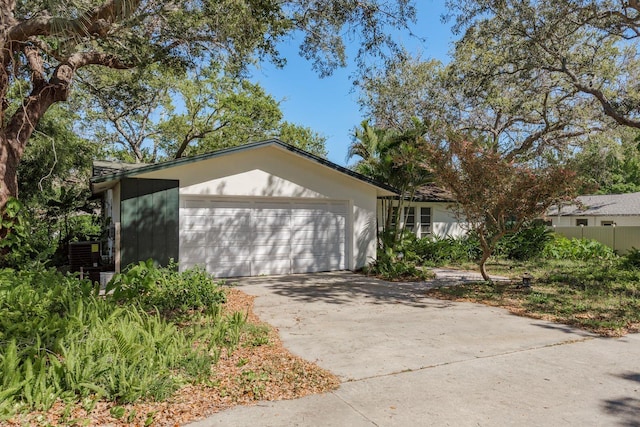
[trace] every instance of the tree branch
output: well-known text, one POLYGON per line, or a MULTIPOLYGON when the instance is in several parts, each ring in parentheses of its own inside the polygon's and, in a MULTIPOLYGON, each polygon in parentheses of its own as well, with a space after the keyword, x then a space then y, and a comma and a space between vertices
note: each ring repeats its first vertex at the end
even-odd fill
POLYGON ((103 4, 75 19, 68 20, 51 16, 49 12, 45 10, 31 18, 11 27, 7 34, 7 40, 15 42, 22 42, 34 36, 76 36, 85 37, 91 35, 101 37, 105 37, 114 23, 127 18, 139 7, 141 0, 108 0, 103 4))
POLYGON ((560 71, 569 77, 573 85, 578 91, 589 94, 595 97, 601 105, 604 113, 619 124, 633 128, 640 129, 640 120, 634 120, 626 116, 618 111, 604 93, 599 89, 582 84, 577 77, 566 65, 566 61, 562 61, 562 67, 557 71, 560 71))

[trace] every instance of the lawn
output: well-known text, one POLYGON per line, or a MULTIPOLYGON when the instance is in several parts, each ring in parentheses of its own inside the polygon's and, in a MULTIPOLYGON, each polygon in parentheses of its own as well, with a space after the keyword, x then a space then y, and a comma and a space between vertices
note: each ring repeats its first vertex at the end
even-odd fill
MULTIPOLYGON (((500 260, 487 263, 489 273, 493 275, 501 275, 512 278, 513 282, 507 282, 462 284, 454 287, 444 287, 428 291, 431 297, 477 302, 505 308, 516 314, 576 326, 606 336, 617 336, 640 331, 640 269, 625 266, 623 257, 613 259, 594 259, 587 261, 569 260, 541 260, 522 262, 500 260), (534 279, 531 288, 523 288, 521 278, 525 272, 532 274, 534 279)), ((451 266, 459 268, 472 269, 478 267, 468 263, 451 266)))

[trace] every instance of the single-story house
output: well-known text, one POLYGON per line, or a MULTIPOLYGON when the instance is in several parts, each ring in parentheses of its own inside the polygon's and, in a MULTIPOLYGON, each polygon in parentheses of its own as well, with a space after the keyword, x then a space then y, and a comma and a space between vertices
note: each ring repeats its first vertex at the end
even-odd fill
MULTIPOLYGON (((465 223, 459 221, 454 211, 455 200, 451 194, 433 184, 427 184, 416 189, 415 193, 411 197, 407 196, 403 202, 403 211, 400 217, 400 226, 415 233, 418 238, 429 236, 445 237, 449 236, 455 238, 464 236, 469 231, 465 223)), ((388 211, 388 203, 398 204, 398 195, 379 197, 378 214, 379 227, 384 224, 388 211)))
POLYGON ((110 225, 108 241, 104 250, 113 261, 115 272, 131 263, 152 258, 161 264, 167 264, 171 258, 183 269, 199 265, 219 277, 248 276, 359 269, 376 258, 376 215, 378 198, 397 195, 393 188, 277 140, 273 139, 218 151, 212 153, 150 165, 130 165, 108 162, 95 162, 91 185, 93 193, 102 195, 105 215, 110 225))
POLYGON ((551 207, 547 212, 546 218, 550 225, 558 227, 581 226, 640 226, 640 192, 636 193, 605 195, 589 195, 577 197, 576 202, 571 204, 551 207))

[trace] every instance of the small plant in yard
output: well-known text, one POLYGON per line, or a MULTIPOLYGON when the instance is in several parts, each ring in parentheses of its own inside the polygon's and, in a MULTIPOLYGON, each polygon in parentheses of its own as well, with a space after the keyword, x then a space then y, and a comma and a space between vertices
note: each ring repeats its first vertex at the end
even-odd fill
POLYGON ((553 240, 553 232, 546 226, 539 224, 532 224, 519 230, 515 233, 511 233, 504 236, 498 243, 496 250, 496 254, 511 260, 524 261, 534 259, 540 257, 548 243, 553 240))
POLYGON ((433 273, 417 265, 415 260, 407 259, 403 252, 397 252, 392 248, 387 248, 384 250, 379 250, 376 261, 365 269, 366 274, 376 275, 386 280, 394 281, 395 280, 426 280, 433 277, 433 273))
POLYGON ((423 264, 432 265, 437 265, 454 263, 459 262, 476 262, 480 257, 482 253, 478 239, 472 234, 463 237, 455 238, 450 236, 442 237, 436 235, 425 237, 414 242, 411 247, 414 252, 423 264))
POLYGON ((377 259, 364 269, 366 274, 375 275, 387 280, 426 280, 434 276, 432 273, 420 266, 421 260, 415 250, 416 236, 411 231, 406 230, 397 236, 395 230, 389 230, 381 236, 381 245, 378 249, 377 254, 377 259), (394 238, 389 237, 389 235, 394 236, 394 238))
POLYGON ((209 307, 215 307, 224 302, 225 296, 218 283, 205 271, 200 268, 190 269, 180 273, 174 263, 165 268, 156 268, 151 259, 130 265, 122 274, 116 274, 107 286, 106 293, 117 301, 136 302, 146 309, 154 307, 164 313, 177 312, 185 313, 191 310, 199 310, 209 307))
POLYGON ((623 266, 628 269, 640 269, 640 250, 634 247, 633 247, 623 256, 623 266))

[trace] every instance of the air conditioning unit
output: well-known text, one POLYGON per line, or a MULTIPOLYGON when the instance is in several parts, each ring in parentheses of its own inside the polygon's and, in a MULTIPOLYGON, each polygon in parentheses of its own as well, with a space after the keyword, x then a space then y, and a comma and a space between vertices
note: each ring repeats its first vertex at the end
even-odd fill
POLYGON ((102 265, 101 264, 101 242, 97 241, 86 241, 82 242, 69 242, 69 256, 70 272, 80 272, 83 278, 87 278, 94 282, 100 282, 100 272, 108 268, 102 265))

